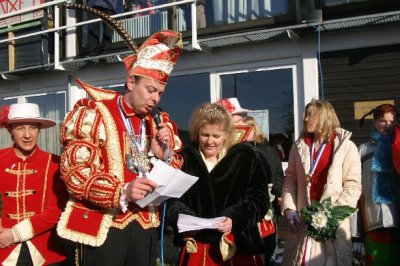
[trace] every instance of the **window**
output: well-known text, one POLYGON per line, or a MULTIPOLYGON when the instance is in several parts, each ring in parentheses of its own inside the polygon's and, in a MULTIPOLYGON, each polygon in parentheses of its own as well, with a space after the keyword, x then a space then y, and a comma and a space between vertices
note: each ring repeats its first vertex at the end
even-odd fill
POLYGON ((195 108, 206 102, 210 102, 210 79, 208 73, 202 73, 198 74, 177 76, 173 76, 169 78, 167 87, 166 88, 166 92, 162 97, 159 106, 170 114, 171 119, 175 121, 179 130, 179 134, 185 144, 189 143, 188 132, 190 118, 195 108))
MULTIPOLYGON (((27 102, 39 104, 40 113, 41 117, 48 118, 56 121, 56 126, 47 129, 41 130, 39 138, 38 145, 41 149, 54 154, 60 154, 61 150, 61 147, 59 139, 60 127, 63 120, 66 114, 66 91, 61 91, 59 92, 36 95, 26 95, 21 97, 27 102)), ((0 132, 0 147, 3 148, 8 147, 12 145, 12 141, 9 134, 5 129, 0 132)), ((13 98, 9 98, 0 100, 0 105, 9 105, 17 102, 17 97, 13 98)))
POLYGON ((281 135, 285 136, 283 146, 285 154, 284 160, 287 161, 289 152, 294 136, 294 115, 293 72, 293 68, 281 68, 283 69, 262 70, 238 73, 220 74, 222 98, 237 97, 242 108, 249 109, 256 112, 251 112, 248 114, 255 117, 263 131, 267 135, 271 142, 276 141, 281 135))

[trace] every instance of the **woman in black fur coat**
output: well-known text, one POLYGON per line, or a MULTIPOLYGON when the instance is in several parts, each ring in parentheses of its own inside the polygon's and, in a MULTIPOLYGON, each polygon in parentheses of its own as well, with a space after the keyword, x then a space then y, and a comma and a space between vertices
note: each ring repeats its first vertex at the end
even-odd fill
POLYGON ((232 123, 230 114, 222 107, 216 104, 204 104, 193 114, 190 132, 192 144, 185 147, 182 152, 184 159, 183 171, 200 178, 181 198, 168 201, 166 219, 171 226, 178 232, 177 222, 179 214, 186 214, 203 218, 225 217, 223 221, 216 225, 219 229, 206 229, 178 234, 177 239, 183 245, 180 258, 180 265, 262 265, 260 254, 264 252, 264 245, 257 224, 267 211, 269 207, 269 197, 267 191, 267 176, 261 156, 249 143, 241 143, 232 146, 232 123))

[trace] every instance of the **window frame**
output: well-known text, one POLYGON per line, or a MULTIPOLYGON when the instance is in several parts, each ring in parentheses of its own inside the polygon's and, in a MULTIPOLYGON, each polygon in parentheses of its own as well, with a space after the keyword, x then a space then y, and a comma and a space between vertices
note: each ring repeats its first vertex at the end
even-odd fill
MULTIPOLYGON (((211 102, 214 102, 222 98, 222 92, 221 75, 228 75, 233 74, 275 70, 282 69, 291 69, 292 71, 293 90, 292 91, 293 95, 294 135, 295 139, 299 138, 300 131, 302 128, 302 112, 298 112, 303 109, 305 104, 303 87, 301 86, 303 78, 302 77, 302 65, 301 61, 293 57, 292 59, 275 61, 271 60, 270 61, 244 64, 229 65, 229 66, 214 69, 210 74, 210 90, 211 102)), ((317 98, 317 95, 313 96, 317 98)))

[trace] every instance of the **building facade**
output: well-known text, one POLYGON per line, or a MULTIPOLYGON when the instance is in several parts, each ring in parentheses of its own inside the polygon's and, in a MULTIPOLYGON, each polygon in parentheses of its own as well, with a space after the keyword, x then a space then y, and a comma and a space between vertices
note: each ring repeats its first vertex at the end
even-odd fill
MULTIPOLYGON (((182 31, 185 48, 169 81, 166 92, 159 105, 169 112, 184 136, 187 132, 190 117, 194 108, 204 102, 211 102, 228 97, 237 97, 244 108, 252 110, 266 134, 273 138, 278 133, 285 133, 284 149, 287 153, 291 144, 302 132, 302 115, 305 104, 313 98, 325 98, 333 103, 343 127, 353 131, 353 138, 358 145, 368 137, 369 127, 359 130, 357 120, 360 114, 382 101, 392 102, 400 108, 400 2, 393 0, 323 0, 319 1, 299 0, 251 0, 197 1, 193 0, 167 1, 153 0, 150 8, 138 10, 138 1, 126 1, 126 14, 118 14, 116 19, 120 20, 139 44, 153 32, 167 28, 182 31)), ((118 35, 114 34, 112 49, 96 56, 87 57, 88 26, 85 12, 64 9, 58 4, 66 1, 58 0, 31 7, 9 10, 0 15, 0 104, 9 104, 19 101, 40 103, 43 115, 57 120, 59 126, 65 115, 79 98, 86 97, 75 81, 78 77, 85 82, 93 85, 122 91, 126 72, 120 59, 130 53, 118 35), (43 14, 27 21, 15 18, 29 9, 37 7, 43 14), (53 27, 62 27, 59 31, 43 32, 53 27), (22 36, 38 32, 35 36, 22 36)), ((57 128, 42 135, 41 147, 47 150, 60 153, 57 128)), ((0 136, 0 146, 7 146, 10 142, 6 133, 0 136)))

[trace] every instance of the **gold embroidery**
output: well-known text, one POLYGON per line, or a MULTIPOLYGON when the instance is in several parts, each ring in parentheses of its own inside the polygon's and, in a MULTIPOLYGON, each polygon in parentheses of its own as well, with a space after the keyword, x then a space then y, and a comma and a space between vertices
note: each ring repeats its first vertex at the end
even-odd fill
POLYGON ((51 154, 49 154, 48 159, 45 175, 43 191, 42 202, 41 208, 41 212, 45 211, 44 210, 45 201, 46 195, 47 183, 48 175, 51 159, 51 154))
POLYGON ((36 190, 28 189, 29 190, 21 191, 9 191, 5 192, 5 196, 8 197, 15 197, 15 198, 27 196, 31 195, 36 194, 36 190))
MULTIPOLYGON (((127 225, 135 219, 134 215, 130 212, 126 214, 121 218, 118 218, 113 221, 112 227, 120 229, 124 229, 127 225)), ((142 225, 140 222, 139 223, 142 225)))
POLYGON ((32 216, 35 212, 26 212, 26 196, 31 195, 36 193, 36 191, 31 189, 26 190, 26 176, 37 173, 37 170, 33 169, 26 169, 28 163, 18 163, 17 169, 13 169, 7 168, 6 172, 17 176, 16 187, 16 191, 9 191, 5 193, 7 197, 16 197, 16 208, 17 214, 7 214, 12 219, 17 219, 19 223, 19 221, 26 218, 32 216), (22 208, 20 207, 22 203, 22 208))
POLYGON ((7 215, 10 219, 14 219, 19 221, 30 217, 34 215, 36 213, 34 212, 27 212, 25 211, 22 213, 10 214, 12 213, 7 214, 7 215))
POLYGON ((185 249, 186 247, 186 252, 189 253, 194 254, 192 253, 197 253, 198 249, 197 243, 195 239, 193 238, 185 238, 184 241, 186 242, 185 249))
POLYGON ((232 258, 235 254, 237 249, 235 243, 228 239, 228 234, 226 233, 221 237, 220 242, 220 250, 223 261, 226 261, 232 258))
POLYGON ((76 243, 75 252, 74 251, 75 255, 75 266, 79 266, 80 264, 80 255, 82 254, 83 250, 83 245, 79 243, 76 243))
POLYGON ((37 170, 31 169, 27 169, 19 170, 21 169, 15 170, 7 168, 6 168, 5 171, 11 174, 18 175, 16 176, 20 175, 24 175, 33 174, 37 173, 37 170))
POLYGON ((233 132, 234 140, 232 140, 236 143, 246 141, 249 136, 253 128, 252 126, 244 125, 235 125, 233 132))
MULTIPOLYGON (((26 187, 26 172, 30 170, 26 169, 27 163, 24 163, 24 168, 22 172, 23 172, 22 175, 23 186, 22 187, 22 193, 25 193, 26 187)), ((26 197, 22 197, 23 207, 23 220, 27 214, 28 215, 26 212, 26 197)))
POLYGON ((124 172, 123 161, 120 143, 119 138, 119 133, 117 127, 113 118, 110 112, 103 103, 99 102, 95 102, 103 118, 103 122, 106 130, 107 139, 106 144, 107 156, 108 154, 109 172, 110 174, 117 177, 123 184, 124 181, 124 172))
MULTIPOLYGON (((16 191, 19 192, 20 190, 20 176, 19 172, 21 165, 22 164, 18 163, 18 169, 17 180, 16 184, 17 182, 16 191)), ((17 213, 20 213, 20 202, 17 198, 16 203, 16 205, 17 213)))
POLYGON ((148 214, 150 218, 151 219, 146 219, 143 212, 139 211, 136 209, 132 211, 136 212, 134 214, 131 212, 128 213, 121 218, 119 218, 115 219, 112 225, 112 227, 116 228, 121 229, 125 228, 128 224, 134 220, 135 220, 145 229, 157 227, 160 225, 160 221, 158 215, 158 213, 155 209, 154 213, 150 213, 148 214))
POLYGON ((116 92, 114 91, 107 90, 100 88, 96 88, 98 87, 91 86, 79 80, 78 81, 85 91, 96 101, 105 100, 109 100, 113 99, 116 95, 116 92))
POLYGON ((203 247, 204 247, 203 252, 203 266, 206 266, 207 250, 207 248, 208 244, 204 244, 203 247))
MULTIPOLYGON (((128 134, 127 134, 125 130, 123 133, 124 146, 123 147, 124 153, 122 154, 129 154, 130 152, 130 142, 128 134)), ((127 164, 126 157, 126 156, 123 157, 124 161, 124 164, 127 164)))

